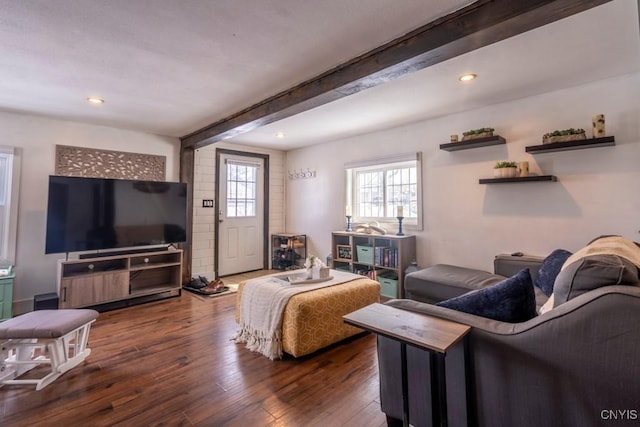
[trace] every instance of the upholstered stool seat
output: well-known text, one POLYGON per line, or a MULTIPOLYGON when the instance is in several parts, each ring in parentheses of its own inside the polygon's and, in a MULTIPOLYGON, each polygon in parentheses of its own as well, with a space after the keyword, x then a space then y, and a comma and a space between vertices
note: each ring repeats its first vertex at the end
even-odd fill
POLYGON ((42 310, 30 312, 8 320, 0 324, 0 337, 2 353, 0 363, 0 386, 7 384, 36 384, 36 390, 40 390, 52 382, 64 373, 84 361, 91 351, 87 346, 88 337, 91 325, 98 316, 98 311, 87 309, 70 309, 68 310, 42 310), (50 365, 50 372, 41 378, 35 379, 15 379, 26 372, 41 364, 50 365))

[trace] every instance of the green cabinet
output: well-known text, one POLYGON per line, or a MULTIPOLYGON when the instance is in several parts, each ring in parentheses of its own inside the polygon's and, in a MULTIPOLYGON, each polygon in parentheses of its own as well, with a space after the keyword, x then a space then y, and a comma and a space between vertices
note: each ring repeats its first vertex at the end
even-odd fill
POLYGON ((15 276, 11 275, 7 276, 0 277, 0 321, 6 320, 12 317, 13 284, 15 276))

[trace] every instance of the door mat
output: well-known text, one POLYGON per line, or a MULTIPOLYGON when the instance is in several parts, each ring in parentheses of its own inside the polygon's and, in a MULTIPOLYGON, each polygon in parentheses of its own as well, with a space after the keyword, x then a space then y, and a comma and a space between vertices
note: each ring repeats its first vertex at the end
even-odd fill
POLYGON ((238 284, 226 284, 221 292, 211 293, 207 293, 203 292, 199 289, 193 288, 187 286, 183 286, 183 290, 184 289, 197 295, 210 298, 224 295, 228 295, 234 293, 236 293, 238 288, 238 284))

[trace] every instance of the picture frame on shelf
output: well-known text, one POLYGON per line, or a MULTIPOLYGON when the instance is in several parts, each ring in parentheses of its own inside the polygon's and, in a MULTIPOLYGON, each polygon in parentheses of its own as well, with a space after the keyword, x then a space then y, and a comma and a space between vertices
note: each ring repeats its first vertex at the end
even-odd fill
POLYGON ((336 245, 336 249, 337 257, 338 260, 352 260, 352 247, 348 245, 336 245))

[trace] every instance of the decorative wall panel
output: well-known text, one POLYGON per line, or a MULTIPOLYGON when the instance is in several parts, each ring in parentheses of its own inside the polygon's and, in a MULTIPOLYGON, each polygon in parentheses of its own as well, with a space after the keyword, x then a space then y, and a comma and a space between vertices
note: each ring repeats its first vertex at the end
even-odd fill
POLYGON ((70 146, 56 145, 55 175, 108 178, 159 181, 164 181, 166 174, 166 156, 152 155, 70 146))

